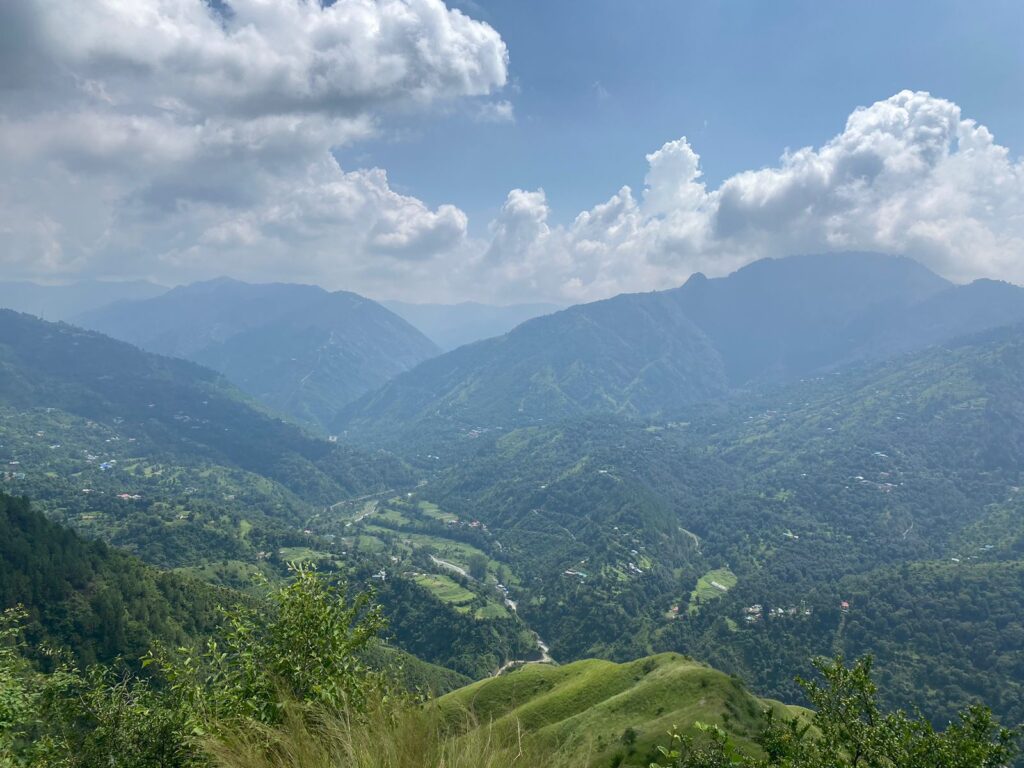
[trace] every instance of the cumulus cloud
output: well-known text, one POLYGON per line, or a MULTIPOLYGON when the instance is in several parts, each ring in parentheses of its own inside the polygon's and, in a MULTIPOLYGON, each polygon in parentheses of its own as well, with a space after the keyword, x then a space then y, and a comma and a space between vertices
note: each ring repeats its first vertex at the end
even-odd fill
POLYGON ((911 255, 951 279, 962 281, 985 276, 1024 282, 1024 161, 1012 158, 985 127, 963 117, 957 104, 923 93, 906 91, 851 113, 842 132, 819 148, 805 148, 784 154, 776 166, 737 174, 710 191, 701 180, 700 158, 685 138, 670 142, 647 156, 649 168, 639 200, 627 186, 606 202, 579 214, 569 226, 550 226, 543 193, 513 192, 499 216, 491 249, 501 253, 501 275, 518 277, 524 294, 566 299, 598 298, 621 290, 645 290, 676 285, 695 271, 721 275, 760 257, 842 250, 874 250, 911 255))
POLYGON ((213 5, 202 0, 76 0, 17 0, 0 4, 0 261, 6 274, 40 277, 128 273, 186 279, 221 271, 256 278, 313 279, 337 286, 390 262, 405 263, 460 252, 466 243, 466 215, 451 205, 429 206, 390 189, 384 171, 340 169, 331 150, 372 135, 390 114, 425 109, 459 98, 484 96, 500 90, 507 80, 507 50, 497 31, 438 0, 344 0, 325 6, 317 0, 231 0, 213 5))
POLYGON ((512 190, 482 241, 472 238, 465 213, 450 204, 431 205, 392 188, 383 169, 341 169, 332 150, 373 135, 390 116, 469 97, 469 113, 482 122, 514 120, 514 108, 499 95, 507 79, 508 52, 497 31, 438 0, 231 0, 213 4, 200 0, 20 0, 0 3, 0 265, 6 277, 151 276, 174 283, 223 273, 251 279, 303 280, 375 294, 441 298, 577 301, 679 284, 695 271, 721 275, 760 257, 865 248, 911 255, 955 281, 987 275, 1024 282, 1024 164, 951 102, 909 90, 853 112, 840 133, 822 145, 787 152, 772 166, 737 174, 711 189, 702 177, 699 155, 684 136, 650 153, 642 190, 623 187, 607 200, 558 224, 543 191, 512 190))

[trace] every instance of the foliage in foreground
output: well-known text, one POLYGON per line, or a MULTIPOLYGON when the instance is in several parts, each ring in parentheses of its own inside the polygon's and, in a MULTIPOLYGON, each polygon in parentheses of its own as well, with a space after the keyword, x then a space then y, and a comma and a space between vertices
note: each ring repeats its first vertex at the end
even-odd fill
MULTIPOLYGON (((0 768, 438 768, 503 768, 514 766, 588 766, 590 754, 552 754, 527 732, 475 722, 469 714, 457 718, 396 689, 385 676, 369 671, 360 655, 381 628, 380 614, 367 594, 348 599, 344 587, 312 571, 299 568, 292 583, 272 593, 266 616, 245 608, 229 611, 221 642, 210 641, 204 650, 155 651, 148 659, 148 678, 99 664, 82 672, 54 652, 49 674, 40 673, 25 658, 19 633, 25 615, 9 610, 0 621, 0 768)), ((666 768, 990 768, 1009 764, 1016 755, 1017 734, 997 726, 987 708, 972 707, 944 732, 937 732, 923 719, 881 712, 868 658, 848 668, 839 660, 818 662, 821 681, 801 682, 817 712, 810 720, 776 721, 768 713, 759 741, 764 756, 742 755, 716 727, 701 727, 696 737, 674 733, 670 745, 661 749, 666 768)))
POLYGON ((513 768, 581 768, 589 763, 584 755, 556 754, 533 743, 526 733, 509 731, 490 724, 478 724, 468 715, 456 726, 433 705, 413 706, 396 699, 375 701, 367 710, 357 715, 349 711, 329 711, 289 705, 280 724, 272 727, 250 724, 222 733, 205 744, 208 753, 218 768, 513 768))
POLYGON ((361 654, 384 627, 379 606, 373 605, 371 593, 359 593, 350 601, 343 586, 300 565, 295 568, 293 582, 271 593, 269 617, 252 606, 240 606, 225 613, 227 624, 223 644, 211 639, 201 653, 187 648, 174 655, 165 651, 150 654, 144 665, 157 665, 169 683, 171 695, 183 702, 192 714, 196 729, 204 729, 206 723, 252 720, 266 725, 281 722, 283 702, 291 701, 320 706, 330 710, 363 710, 370 691, 387 689, 385 679, 369 670, 361 654))
POLYGON ((871 677, 872 658, 866 657, 847 668, 841 658, 814 662, 822 680, 799 681, 816 711, 810 723, 796 719, 780 724, 767 711, 765 727, 757 740, 767 756, 757 759, 737 752, 725 733, 715 726, 698 725, 699 737, 671 733, 671 746, 659 748, 667 762, 650 768, 997 768, 1007 765, 1018 755, 1017 742, 1019 734, 997 725, 988 709, 977 705, 963 712, 944 732, 938 732, 925 718, 909 716, 905 712, 884 713, 879 709, 877 688, 871 677))

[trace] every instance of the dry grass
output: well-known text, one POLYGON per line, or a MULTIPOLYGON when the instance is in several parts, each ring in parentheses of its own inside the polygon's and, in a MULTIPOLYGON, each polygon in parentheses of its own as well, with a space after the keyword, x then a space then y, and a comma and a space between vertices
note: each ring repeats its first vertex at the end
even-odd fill
POLYGON ((589 763, 589 755, 564 755, 541 749, 525 738, 522 732, 475 722, 468 712, 454 722, 449 711, 443 717, 432 704, 419 707, 384 701, 373 707, 369 713, 355 718, 349 713, 311 711, 295 706, 287 708, 283 724, 273 727, 249 724, 228 729, 206 743, 207 749, 215 765, 221 768, 541 768, 582 768, 589 763))

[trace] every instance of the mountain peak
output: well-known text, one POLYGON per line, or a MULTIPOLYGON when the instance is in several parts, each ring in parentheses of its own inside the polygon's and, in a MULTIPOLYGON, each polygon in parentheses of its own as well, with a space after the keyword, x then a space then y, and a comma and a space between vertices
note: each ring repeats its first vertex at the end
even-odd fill
POLYGON ((700 271, 692 273, 682 286, 697 285, 705 283, 708 281, 707 276, 700 271))

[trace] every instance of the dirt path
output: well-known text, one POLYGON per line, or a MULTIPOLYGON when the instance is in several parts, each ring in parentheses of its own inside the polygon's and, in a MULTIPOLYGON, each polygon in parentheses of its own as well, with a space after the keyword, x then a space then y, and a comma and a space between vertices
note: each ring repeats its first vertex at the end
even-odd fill
POLYGON ((541 654, 541 659, 525 660, 510 660, 503 665, 494 673, 493 677, 497 677, 514 667, 520 665, 524 666, 530 664, 553 664, 554 660, 549 653, 549 648, 540 637, 534 632, 537 647, 541 654))
POLYGON ((453 563, 441 559, 431 554, 430 557, 434 564, 453 572, 471 581, 475 580, 465 569, 453 563))

